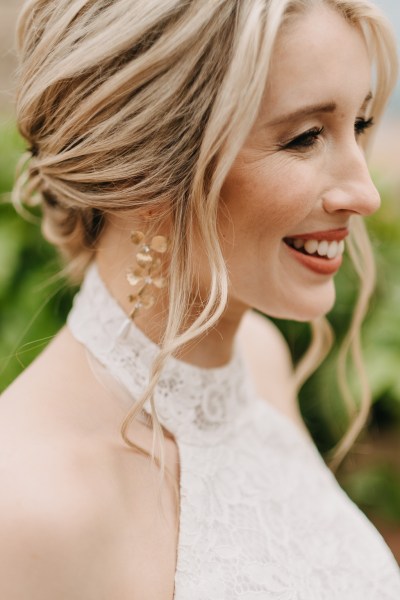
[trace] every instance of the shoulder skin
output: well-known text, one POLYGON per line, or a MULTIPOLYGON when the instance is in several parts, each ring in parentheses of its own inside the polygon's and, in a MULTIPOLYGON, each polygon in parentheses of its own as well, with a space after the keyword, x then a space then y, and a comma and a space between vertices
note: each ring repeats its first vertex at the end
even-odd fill
MULTIPOLYGON (((110 390, 95 378, 81 347, 65 329, 46 350, 0 398, 0 598, 11 600, 129 600, 135 597, 156 600, 172 600, 176 553, 176 520, 171 489, 165 484, 159 497, 158 471, 151 467, 148 459, 129 450, 120 438, 120 424, 127 411, 125 406, 119 405, 110 390)), ((167 465, 175 476, 178 470, 174 444, 167 439, 167 465)), ((142 447, 151 446, 151 433, 134 429, 132 434, 142 447)))
POLYGON ((238 333, 239 341, 248 370, 252 376, 258 394, 295 424, 304 434, 309 435, 300 412, 294 382, 292 361, 286 341, 276 326, 268 319, 253 311, 249 310, 244 316, 238 333))

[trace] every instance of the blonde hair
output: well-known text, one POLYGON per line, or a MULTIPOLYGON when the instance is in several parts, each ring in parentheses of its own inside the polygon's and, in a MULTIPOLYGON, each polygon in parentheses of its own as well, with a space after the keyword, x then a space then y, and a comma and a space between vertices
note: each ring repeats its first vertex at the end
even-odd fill
MULTIPOLYGON (((108 213, 154 208, 161 217, 170 214, 173 223, 169 293, 169 313, 159 355, 153 366, 149 386, 124 420, 121 431, 126 444, 138 448, 128 436, 128 427, 147 399, 151 399, 155 443, 158 439, 160 462, 163 471, 163 435, 154 407, 153 394, 165 362, 179 347, 205 332, 219 320, 227 303, 228 276, 217 233, 217 209, 222 185, 259 112, 274 44, 281 27, 292 15, 318 4, 327 4, 363 30, 377 70, 373 106, 374 117, 379 119, 395 80, 395 47, 389 24, 368 0, 123 0, 58 0, 52 3, 45 0, 27 0, 20 17, 18 34, 21 62, 17 109, 19 129, 31 146, 32 159, 13 190, 15 204, 39 202, 43 205, 43 234, 67 256, 70 276, 79 279, 92 259, 108 213), (208 300, 190 327, 183 327, 190 300, 193 227, 200 233, 209 262, 211 281, 208 300)), ((358 333, 374 280, 373 261, 361 220, 352 232, 351 253, 361 280, 361 294, 340 361, 344 396, 351 402, 344 378, 348 352, 352 353, 364 383, 358 333)), ((325 320, 313 323, 314 341, 296 371, 298 385, 320 364, 332 341, 325 320)), ((336 455, 346 451, 364 423, 369 400, 368 388, 365 382, 358 412, 336 455)))

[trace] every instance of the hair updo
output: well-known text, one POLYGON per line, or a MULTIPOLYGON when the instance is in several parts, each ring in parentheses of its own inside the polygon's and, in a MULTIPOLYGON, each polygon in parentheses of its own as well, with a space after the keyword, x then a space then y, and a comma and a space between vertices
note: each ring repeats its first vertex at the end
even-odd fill
MULTIPOLYGON (((66 255, 70 275, 79 280, 95 254, 97 242, 110 213, 155 208, 155 214, 171 216, 173 225, 171 254, 170 311, 160 355, 155 364, 149 389, 137 405, 138 410, 152 394, 165 359, 180 346, 210 327, 220 318, 227 301, 228 278, 217 235, 217 208, 221 186, 258 113, 268 74, 268 68, 277 34, 287 20, 317 4, 327 4, 364 32, 376 71, 373 113, 378 119, 395 81, 395 48, 391 30, 378 10, 366 0, 145 0, 27 0, 19 20, 18 37, 21 62, 17 100, 17 117, 20 131, 30 146, 33 154, 14 191, 14 201, 30 203, 37 197, 43 208, 43 232, 66 255), (200 234, 208 258, 211 277, 209 297, 196 321, 187 330, 181 330, 189 300, 192 249, 191 229, 195 225, 200 234)), ((371 256, 361 221, 353 233, 352 254, 363 283, 361 298, 347 346, 358 347, 357 334, 371 288, 373 276, 371 256)), ((324 355, 321 323, 314 326, 314 342, 298 373, 299 381, 304 379, 324 355)), ((345 441, 346 449, 365 416, 363 411, 345 441)))

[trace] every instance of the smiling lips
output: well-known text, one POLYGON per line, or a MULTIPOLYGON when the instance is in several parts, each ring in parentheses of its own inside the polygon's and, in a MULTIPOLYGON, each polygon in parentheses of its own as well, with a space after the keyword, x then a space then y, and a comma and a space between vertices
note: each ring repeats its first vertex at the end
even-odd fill
POLYGON ((293 257, 304 266, 318 274, 327 275, 333 275, 340 268, 342 261, 342 257, 345 247, 344 239, 348 236, 349 232, 347 228, 340 229, 300 234, 284 238, 284 241, 293 257))

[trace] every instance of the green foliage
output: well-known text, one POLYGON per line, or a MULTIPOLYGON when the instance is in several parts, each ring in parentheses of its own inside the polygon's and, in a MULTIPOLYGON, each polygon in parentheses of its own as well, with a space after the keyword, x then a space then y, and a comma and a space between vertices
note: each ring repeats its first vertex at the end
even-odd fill
POLYGON ((8 193, 11 189, 13 184, 15 167, 21 153, 24 149, 23 143, 20 138, 13 122, 9 119, 5 119, 2 123, 0 119, 0 194, 8 193))
POLYGON ((71 302, 72 292, 62 280, 55 280, 54 276, 59 269, 55 251, 42 238, 39 225, 34 225, 21 218, 10 204, 9 192, 12 187, 15 165, 23 147, 14 127, 8 123, 0 127, 0 192, 1 196, 0 211, 0 391, 9 385, 13 380, 33 359, 62 325, 71 302))
POLYGON ((367 512, 395 524, 400 524, 400 475, 392 466, 385 463, 379 463, 379 464, 362 468, 353 473, 342 480, 343 487, 350 497, 367 512))
POLYGON ((383 204, 381 210, 371 220, 371 229, 374 235, 378 272, 378 284, 372 308, 364 329, 365 356, 375 402, 381 402, 386 408, 386 412, 391 414, 393 423, 400 423, 400 309, 400 243, 400 203, 397 198, 390 197, 390 190, 383 188, 383 204))

